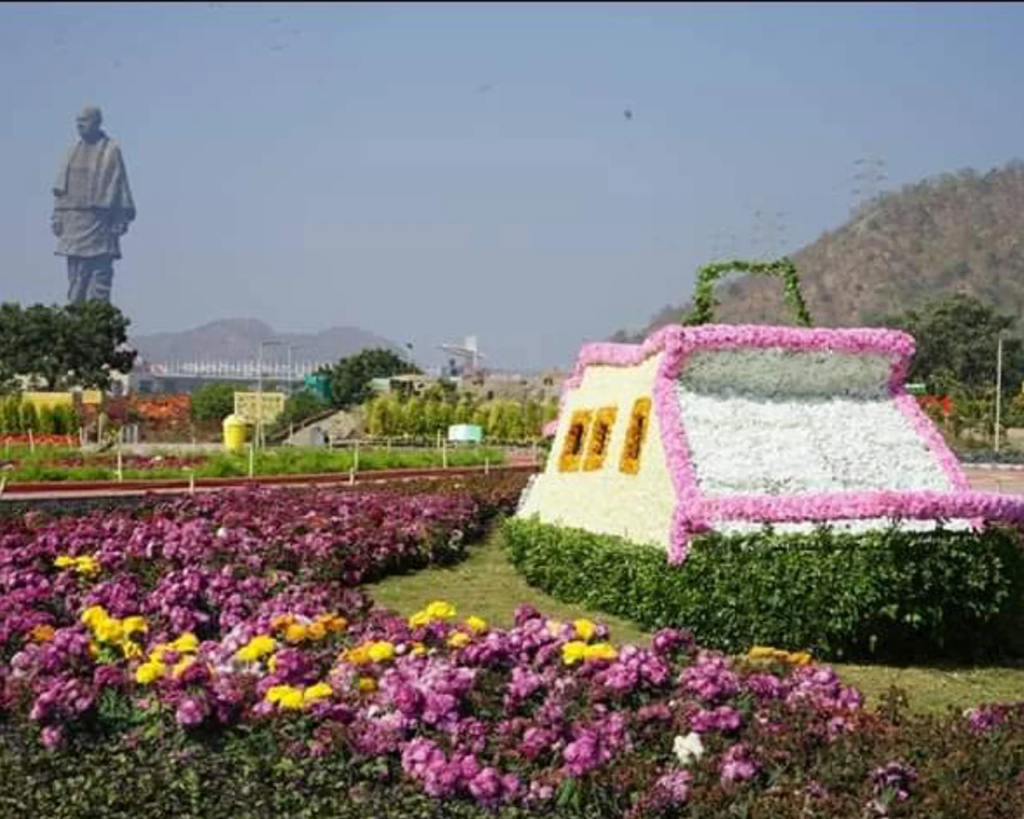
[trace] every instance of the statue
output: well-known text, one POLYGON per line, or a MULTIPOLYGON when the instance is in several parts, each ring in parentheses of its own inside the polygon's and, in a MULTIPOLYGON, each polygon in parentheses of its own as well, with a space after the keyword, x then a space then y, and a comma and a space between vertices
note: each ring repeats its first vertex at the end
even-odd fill
POLYGON ((57 175, 53 190, 55 199, 51 225, 58 242, 55 254, 66 257, 69 283, 68 302, 78 304, 90 299, 110 302, 113 274, 113 260, 121 258, 120 237, 125 234, 136 213, 121 152, 117 143, 108 137, 101 128, 102 116, 98 108, 87 105, 77 117, 76 125, 80 140, 71 147, 57 175))

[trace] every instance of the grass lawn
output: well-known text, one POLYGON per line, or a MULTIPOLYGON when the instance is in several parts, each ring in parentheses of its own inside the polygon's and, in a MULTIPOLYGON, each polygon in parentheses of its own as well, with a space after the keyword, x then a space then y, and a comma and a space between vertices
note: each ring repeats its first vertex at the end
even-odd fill
MULTIPOLYGON (((366 589, 378 603, 408 616, 433 600, 442 599, 452 603, 463 617, 474 614, 501 626, 510 626, 515 605, 529 602, 550 616, 566 619, 586 617, 608 623, 614 643, 649 643, 650 634, 631 622, 573 605, 564 604, 529 586, 506 559, 498 535, 480 544, 473 546, 467 559, 455 567, 428 569, 414 574, 390 577, 380 582, 366 585, 366 589)), ((985 702, 1024 700, 1024 665, 1016 667, 951 668, 873 666, 831 663, 843 679, 861 690, 870 706, 877 704, 880 696, 893 684, 907 691, 911 710, 923 713, 940 713, 950 706, 963 709, 985 702)))

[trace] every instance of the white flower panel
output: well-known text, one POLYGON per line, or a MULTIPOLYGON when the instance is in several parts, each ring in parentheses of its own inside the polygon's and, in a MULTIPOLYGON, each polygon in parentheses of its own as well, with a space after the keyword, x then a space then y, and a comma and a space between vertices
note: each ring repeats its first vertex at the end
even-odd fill
POLYGON ((711 496, 742 494, 780 494, 884 490, 948 490, 952 487, 936 458, 888 393, 890 360, 877 356, 766 349, 750 350, 697 351, 686 363, 677 385, 683 425, 701 493, 711 496))

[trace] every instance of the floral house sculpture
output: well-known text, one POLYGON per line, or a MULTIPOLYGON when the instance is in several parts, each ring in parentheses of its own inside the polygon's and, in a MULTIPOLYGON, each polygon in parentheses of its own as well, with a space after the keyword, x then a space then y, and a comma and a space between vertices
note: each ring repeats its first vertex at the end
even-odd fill
POLYGON ((565 386, 550 459, 521 502, 519 516, 665 547, 673 564, 684 560, 691 537, 705 531, 742 532, 772 524, 775 531, 807 531, 825 523, 838 531, 882 528, 933 529, 940 521, 946 529, 980 526, 983 520, 1024 524, 1024 499, 971 491, 955 456, 904 385, 915 342, 906 333, 885 329, 812 328, 792 262, 784 259, 772 263, 726 262, 705 266, 699 273, 694 309, 683 325, 664 327, 639 344, 594 343, 585 345, 565 386), (801 326, 712 325, 714 279, 729 270, 777 275, 784 279, 785 295, 801 326))

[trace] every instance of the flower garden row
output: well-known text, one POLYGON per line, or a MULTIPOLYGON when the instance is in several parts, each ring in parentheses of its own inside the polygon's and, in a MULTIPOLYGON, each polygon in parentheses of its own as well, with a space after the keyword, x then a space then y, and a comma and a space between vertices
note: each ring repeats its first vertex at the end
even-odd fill
POLYGON ((648 648, 613 645, 606 628, 590 621, 557 622, 526 606, 517 609, 513 628, 501 629, 439 600, 408 618, 375 608, 357 585, 376 576, 459 559, 493 514, 513 509, 519 486, 503 478, 492 483, 450 482, 441 494, 252 490, 179 501, 143 511, 46 520, 34 516, 0 525, 0 804, 48 817, 164 816, 651 816, 863 816, 1019 815, 1024 807, 1024 712, 1017 706, 991 707, 938 720, 866 711, 859 694, 806 654, 756 647, 737 659, 700 649, 685 630, 661 629, 648 648))

